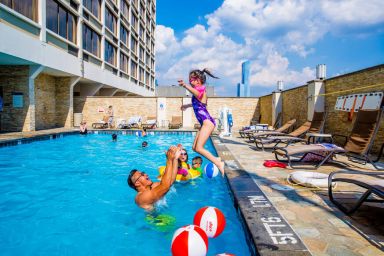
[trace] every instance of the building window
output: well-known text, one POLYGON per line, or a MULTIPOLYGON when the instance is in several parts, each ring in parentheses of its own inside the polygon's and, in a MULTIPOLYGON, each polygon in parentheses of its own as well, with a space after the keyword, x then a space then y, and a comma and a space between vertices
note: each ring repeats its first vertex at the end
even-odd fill
POLYGON ((137 78, 137 63, 132 60, 131 61, 131 73, 130 75, 135 78, 137 78))
POLYGON ((149 54, 147 52, 145 61, 146 65, 148 65, 149 67, 150 58, 149 54))
POLYGON ((121 9, 120 7, 122 15, 128 20, 129 20, 129 6, 126 0, 121 0, 121 9))
POLYGON ((0 4, 1 3, 7 6, 17 12, 23 15, 36 22, 37 22, 37 0, 0 0, 0 4))
POLYGON ((144 73, 144 69, 141 67, 139 67, 139 78, 140 82, 144 83, 144 78, 145 80, 144 73))
POLYGON ((83 49, 93 54, 98 57, 100 57, 100 37, 97 33, 87 26, 85 25, 83 25, 83 49))
POLYGON ((115 66, 116 66, 116 47, 115 47, 110 43, 106 40, 105 41, 105 61, 115 66))
POLYGON ((151 42, 151 52, 154 53, 154 44, 155 43, 151 42))
POLYGON ((120 39, 127 47, 129 44, 129 33, 127 29, 121 24, 120 29, 120 39))
POLYGON ((77 18, 73 14, 67 10, 60 4, 53 0, 47 0, 46 5, 47 12, 46 16, 47 28, 74 43, 76 42, 76 23, 77 18))
POLYGON ((143 47, 141 45, 140 48, 139 53, 139 57, 143 62, 144 60, 144 52, 145 52, 143 47))
POLYGON ((148 24, 146 24, 149 31, 150 25, 150 16, 148 15, 146 15, 146 22, 148 24))
POLYGON ((145 7, 143 3, 141 1, 140 5, 140 9, 139 7, 140 11, 139 9, 141 17, 145 18, 144 17, 145 13, 145 7))
POLYGON ((155 66, 154 63, 154 59, 151 58, 151 68, 153 71, 155 66))
POLYGON ((143 61, 144 61, 144 48, 140 46, 139 58, 143 61))
POLYGON ((129 59, 125 54, 121 53, 120 54, 120 68, 123 72, 127 73, 129 72, 128 69, 128 63, 129 59))
POLYGON ((114 33, 116 32, 117 20, 116 18, 108 8, 106 8, 105 14, 106 24, 107 28, 113 32, 114 33))
POLYGON ((148 87, 149 85, 149 81, 150 81, 149 77, 149 73, 147 72, 145 72, 145 83, 148 87))
POLYGON ((95 16, 98 18, 100 18, 100 9, 101 3, 100 5, 100 0, 84 0, 83 3, 86 8, 95 16))
POLYGON ((132 11, 131 13, 131 24, 134 28, 137 32, 138 20, 138 19, 132 11))
POLYGON ((144 39, 144 31, 145 31, 143 26, 140 24, 139 27, 139 37, 142 39, 144 39))
POLYGON ((130 46, 131 51, 135 53, 136 55, 137 51, 137 41, 131 34, 131 48, 130 46))
POLYGON ((146 45, 149 49, 150 45, 150 35, 148 34, 146 34, 146 45))

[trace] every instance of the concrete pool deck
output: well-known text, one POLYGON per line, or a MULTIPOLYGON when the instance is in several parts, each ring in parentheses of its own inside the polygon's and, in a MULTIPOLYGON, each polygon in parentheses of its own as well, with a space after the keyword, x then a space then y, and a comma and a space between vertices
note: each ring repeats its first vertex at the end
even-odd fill
MULTIPOLYGON (((364 204, 355 214, 348 216, 343 213, 330 202, 326 189, 311 189, 301 186, 291 185, 287 180, 287 174, 297 170, 308 170, 310 166, 303 166, 295 169, 269 168, 263 166, 264 160, 274 159, 274 155, 269 151, 259 151, 251 144, 247 143, 245 139, 235 137, 227 138, 221 138, 215 137, 213 141, 219 154, 226 163, 226 171, 230 186, 235 196, 235 200, 249 228, 258 251, 262 255, 316 255, 320 256, 327 255, 384 255, 384 205, 364 204), (292 235, 285 236, 287 244, 281 243, 277 239, 287 232, 292 235), (282 217, 282 221, 274 219, 275 209, 282 217), (297 245, 301 242, 296 240, 296 234, 303 243, 304 247, 297 245), (285 221, 289 224, 293 232, 289 232, 289 227, 284 227, 285 221), (273 226, 268 224, 283 224, 273 226), (266 210, 271 203, 272 207, 266 210)), ((337 165, 325 165, 315 171, 323 173, 328 173, 344 168, 337 165)), ((358 170, 373 171, 369 167, 354 164, 347 167, 358 170)), ((355 199, 356 195, 343 193, 338 196, 341 200, 355 199)), ((346 185, 338 185, 336 192, 346 188, 346 185)), ((338 156, 338 160, 347 163, 346 159, 338 156)), ((352 187, 353 191, 359 191, 358 187, 352 187)))
MULTIPOLYGON (((243 139, 235 137, 227 138, 221 138, 213 136, 212 140, 219 154, 226 163, 226 173, 229 185, 233 192, 235 205, 242 215, 245 221, 245 228, 249 231, 251 243, 255 245, 257 253, 261 255, 366 255, 384 255, 384 205, 364 204, 355 214, 348 216, 343 213, 331 203, 328 197, 327 190, 313 189, 292 185, 286 180, 288 174, 294 171, 290 169, 272 168, 263 167, 264 160, 275 158, 270 151, 259 151, 243 139)), ((18 141, 47 139, 59 137, 63 134, 77 133, 78 129, 66 129, 62 128, 30 132, 20 132, 0 134, 0 146, 17 145, 18 141)), ((344 168, 336 165, 324 165, 316 171, 326 173, 344 168)), ((339 195, 341 200, 357 199, 355 193, 343 193, 339 195)), ((368 171, 370 167, 353 164, 350 168, 368 171)), ((294 170, 309 170, 308 166, 303 166, 294 170)), ((173 131, 178 132, 194 130, 155 130, 159 131, 173 131)), ((342 185, 338 185, 336 192, 347 187, 342 185)), ((112 133, 115 130, 100 130, 112 133)), ((361 191, 357 188, 353 187, 352 191, 361 191)), ((342 156, 337 159, 343 161, 342 156)), ((133 132, 136 130, 127 130, 133 132)))

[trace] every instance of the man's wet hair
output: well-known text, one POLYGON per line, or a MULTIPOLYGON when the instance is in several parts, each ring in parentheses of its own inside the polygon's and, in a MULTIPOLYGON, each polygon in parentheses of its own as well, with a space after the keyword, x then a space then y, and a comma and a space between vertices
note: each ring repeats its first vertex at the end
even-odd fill
POLYGON ((145 142, 142 142, 142 147, 147 147, 148 146, 148 142, 147 141, 143 141, 145 142))
POLYGON ((136 189, 135 185, 132 180, 133 175, 139 170, 135 169, 132 169, 134 170, 131 170, 128 176, 127 180, 128 186, 137 191, 137 187, 136 189))
POLYGON ((115 134, 112 134, 112 140, 115 141, 117 140, 117 134, 113 133, 115 134))

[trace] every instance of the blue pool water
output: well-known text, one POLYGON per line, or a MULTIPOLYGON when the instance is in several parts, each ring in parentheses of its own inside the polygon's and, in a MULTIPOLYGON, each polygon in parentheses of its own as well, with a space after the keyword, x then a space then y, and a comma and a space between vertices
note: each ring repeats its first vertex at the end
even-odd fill
MULTIPOLYGON (((209 250, 207 255, 214 255, 224 252, 234 253, 238 256, 250 254, 242 228, 225 181, 220 177, 213 179, 201 178, 186 184, 176 184, 158 206, 157 214, 161 217, 151 216, 134 204, 134 191, 128 187, 126 181, 127 175, 131 169, 137 168, 149 174, 152 179, 156 181, 157 167, 165 163, 164 151, 172 144, 182 143, 189 153, 189 164, 196 154, 192 150, 193 135, 155 134, 144 139, 149 142, 149 148, 143 150, 140 146, 143 139, 130 135, 119 135, 118 142, 111 142, 111 135, 103 134, 92 134, 85 136, 73 135, 50 141, 39 141, 28 144, 10 147, 0 148, 0 241, 1 255, 166 255, 171 255, 170 249, 173 232, 180 226, 192 224, 195 212, 201 207, 209 205, 221 209, 226 217, 227 223, 225 230, 220 236, 209 240, 209 250)), ((211 142, 206 147, 214 153, 211 142)))

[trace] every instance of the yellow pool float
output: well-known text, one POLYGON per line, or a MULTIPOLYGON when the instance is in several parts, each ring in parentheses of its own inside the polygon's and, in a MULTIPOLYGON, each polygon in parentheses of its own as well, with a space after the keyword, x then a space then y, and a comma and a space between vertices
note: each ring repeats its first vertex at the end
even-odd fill
MULTIPOLYGON (((193 168, 186 170, 188 171, 188 175, 184 176, 181 174, 177 174, 176 179, 177 182, 186 182, 190 180, 195 179, 201 176, 202 172, 201 168, 198 168, 194 169, 193 168)), ((160 166, 158 170, 159 172, 159 174, 158 179, 162 180, 161 179, 165 171, 166 166, 160 166)), ((187 166, 184 162, 182 167, 186 167, 187 166)))

